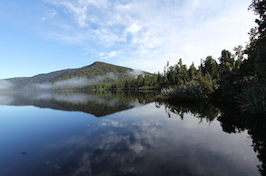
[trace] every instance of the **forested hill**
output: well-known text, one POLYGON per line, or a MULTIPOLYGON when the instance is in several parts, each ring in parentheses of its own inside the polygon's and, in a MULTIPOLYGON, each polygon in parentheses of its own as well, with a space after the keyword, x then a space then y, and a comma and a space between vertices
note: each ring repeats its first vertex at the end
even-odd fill
POLYGON ((85 78, 88 80, 94 80, 95 83, 96 81, 103 82, 111 82, 116 80, 120 80, 128 77, 132 77, 133 69, 125 67, 118 66, 101 62, 94 62, 93 64, 81 68, 73 69, 69 69, 58 71, 53 72, 45 74, 41 74, 31 77, 21 77, 6 79, 6 80, 11 82, 11 83, 15 84, 15 88, 22 88, 28 85, 37 84, 50 83, 54 83, 60 81, 68 80, 72 78, 85 78))

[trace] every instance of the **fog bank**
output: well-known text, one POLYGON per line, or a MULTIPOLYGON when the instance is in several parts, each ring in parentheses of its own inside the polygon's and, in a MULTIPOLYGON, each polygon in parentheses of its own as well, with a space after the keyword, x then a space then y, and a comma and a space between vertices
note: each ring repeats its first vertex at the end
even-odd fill
POLYGON ((77 77, 71 78, 67 80, 59 81, 57 81, 53 83, 42 83, 32 84, 28 86, 25 87, 25 89, 30 88, 48 89, 56 88, 69 87, 83 86, 95 83, 99 83, 102 82, 107 79, 110 79, 114 81, 118 80, 118 77, 112 72, 110 72, 104 75, 99 76, 99 75, 94 77, 91 79, 90 79, 83 77, 77 77))

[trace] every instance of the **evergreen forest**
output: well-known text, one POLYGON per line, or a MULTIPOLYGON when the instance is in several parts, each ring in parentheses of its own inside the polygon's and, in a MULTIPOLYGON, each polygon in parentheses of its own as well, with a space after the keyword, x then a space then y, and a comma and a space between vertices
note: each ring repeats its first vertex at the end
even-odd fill
POLYGON ((255 22, 256 22, 258 26, 250 29, 249 33, 249 40, 245 46, 238 45, 233 48, 233 53, 225 49, 222 50, 219 58, 214 58, 208 55, 205 59, 201 59, 201 63, 197 68, 193 62, 190 66, 184 65, 181 58, 177 63, 171 66, 168 61, 162 72, 160 72, 153 74, 143 74, 133 78, 128 78, 110 83, 107 87, 114 89, 120 88, 129 89, 143 89, 147 88, 156 89, 156 88, 161 89, 161 95, 156 98, 160 100, 168 99, 169 100, 189 102, 195 101, 206 102, 211 101, 215 103, 230 104, 234 104, 241 108, 244 111, 254 114, 265 116, 266 114, 266 88, 265 84, 266 80, 266 0, 253 0, 248 9, 254 11, 258 17, 255 22))

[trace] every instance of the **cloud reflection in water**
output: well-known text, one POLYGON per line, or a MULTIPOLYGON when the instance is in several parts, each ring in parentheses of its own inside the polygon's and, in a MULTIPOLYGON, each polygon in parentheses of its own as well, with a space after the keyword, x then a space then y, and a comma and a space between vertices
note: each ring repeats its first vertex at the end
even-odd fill
POLYGON ((52 158, 54 165, 62 168, 60 174, 79 175, 85 174, 92 175, 248 175, 243 167, 249 170, 253 170, 252 174, 258 173, 255 167, 258 163, 251 147, 242 145, 246 138, 246 134, 230 135, 222 132, 218 122, 213 122, 211 126, 207 123, 198 124, 198 119, 186 113, 183 121, 173 114, 171 119, 168 119, 163 109, 158 109, 152 104, 138 108, 102 119, 94 123, 88 125, 87 134, 81 137, 73 138, 52 145, 48 150, 59 151, 69 151, 66 153, 52 158), (65 173, 66 169, 71 162, 71 169, 70 173, 65 173), (151 111, 150 116, 146 117, 145 111, 151 111), (199 125, 199 128, 194 128, 195 124, 199 125), (245 156, 243 161, 243 154, 245 156), (239 167, 240 162, 241 168, 239 167))
MULTIPOLYGON (((259 175, 256 166, 260 164, 255 154, 247 141, 247 133, 228 134, 223 132, 219 121, 215 120, 211 123, 184 112, 183 118, 179 115, 166 111, 164 105, 160 105, 157 109, 154 102, 147 105, 137 106, 139 99, 129 98, 125 98, 121 105, 115 103, 122 100, 113 96, 103 96, 99 97, 81 93, 47 93, 45 94, 31 93, 20 95, 10 95, 2 96, 2 102, 10 102, 14 105, 33 105, 39 107, 46 107, 64 110, 79 111, 91 113, 96 108, 103 108, 98 111, 104 113, 100 119, 83 113, 69 113, 61 111, 53 111, 49 109, 49 117, 47 116, 32 118, 41 125, 36 128, 31 119, 25 123, 27 112, 19 113, 19 116, 24 114, 25 118, 17 125, 20 127, 29 123, 35 132, 28 132, 36 134, 36 138, 31 138, 27 141, 33 141, 40 140, 42 148, 38 148, 38 154, 33 157, 34 151, 28 150, 24 150, 30 153, 24 157, 26 159, 31 157, 31 161, 35 161, 33 166, 25 166, 34 168, 39 175, 108 175, 227 175, 259 175), (50 124, 47 128, 42 125, 50 119, 50 124), (135 108, 125 110, 127 106, 135 105, 135 108), (109 108, 113 111, 107 115, 105 111, 109 108), (42 127, 47 133, 39 131, 42 127), (63 118, 58 116, 58 114, 62 114, 63 118), (100 106, 93 106, 98 103, 100 106), (115 107, 122 107, 116 110, 115 107), (170 119, 167 113, 170 113, 170 119), (42 173, 38 172, 42 169, 42 173)), ((37 115, 39 113, 47 112, 48 110, 36 108, 33 113, 37 115)), ((11 118, 5 118, 6 121, 11 118)), ((25 149, 21 149, 19 153, 25 149)))

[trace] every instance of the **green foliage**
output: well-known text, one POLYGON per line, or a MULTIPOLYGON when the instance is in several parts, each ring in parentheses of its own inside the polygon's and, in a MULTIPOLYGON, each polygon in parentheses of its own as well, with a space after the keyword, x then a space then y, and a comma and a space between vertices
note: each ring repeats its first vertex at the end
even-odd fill
POLYGON ((190 81, 192 82, 187 82, 183 84, 177 86, 173 88, 172 87, 168 88, 165 88, 161 90, 161 94, 165 96, 182 95, 195 98, 203 99, 207 98, 206 97, 205 91, 206 92, 204 85, 200 84, 199 83, 195 81, 190 81))
POLYGON ((183 83, 181 83, 173 87, 164 88, 161 90, 161 94, 167 96, 181 95, 198 99, 203 99, 207 100, 207 99, 211 94, 214 90, 213 89, 213 81, 211 75, 207 72, 205 76, 201 76, 203 75, 199 74, 198 78, 191 81, 187 81, 183 83))
POLYGON ((237 101, 241 104, 241 108, 245 111, 246 111, 252 114, 263 115, 265 116, 266 114, 266 88, 265 83, 260 83, 254 80, 250 83, 250 84, 242 88, 241 94, 238 96, 237 97, 237 101))
POLYGON ((202 71, 204 75, 208 73, 209 74, 213 77, 211 78, 217 79, 220 71, 218 67, 218 65, 215 59, 212 58, 212 56, 207 56, 205 60, 204 59, 203 64, 202 71))
POLYGON ((238 59, 235 61, 234 68, 232 69, 236 70, 240 68, 240 66, 243 62, 244 57, 244 53, 243 46, 239 45, 238 46, 233 48, 233 49, 235 52, 234 57, 235 57, 238 59))
POLYGON ((223 69, 228 69, 232 70, 234 65, 234 58, 230 51, 224 49, 223 51, 222 49, 221 56, 218 60, 220 61, 220 67, 223 71, 223 69))
POLYGON ((223 69, 220 75, 220 79, 217 82, 218 89, 217 87, 213 95, 213 96, 217 101, 221 102, 234 102, 237 95, 239 95, 239 92, 241 92, 242 87, 248 84, 249 84, 250 81, 254 79, 254 76, 244 76, 237 74, 232 71, 228 70, 230 69, 225 69, 224 71, 223 69))
POLYGON ((205 76, 199 78, 199 82, 201 86, 202 84, 204 88, 204 93, 207 97, 207 95, 212 93, 214 91, 213 88, 213 80, 211 75, 207 72, 207 74, 205 74, 205 76))
POLYGON ((266 1, 264 0, 252 0, 252 2, 250 6, 249 5, 249 9, 254 11, 256 13, 255 14, 259 15, 259 19, 255 19, 257 20, 255 21, 258 25, 257 31, 255 30, 251 31, 252 36, 257 36, 257 38, 253 37, 253 41, 251 43, 252 45, 248 47, 247 54, 249 54, 249 57, 252 62, 251 63, 255 68, 260 79, 266 79, 266 14, 266 1))
POLYGON ((190 66, 188 71, 189 79, 192 80, 194 79, 197 73, 197 70, 195 66, 194 67, 194 63, 193 62, 191 66, 190 66))

